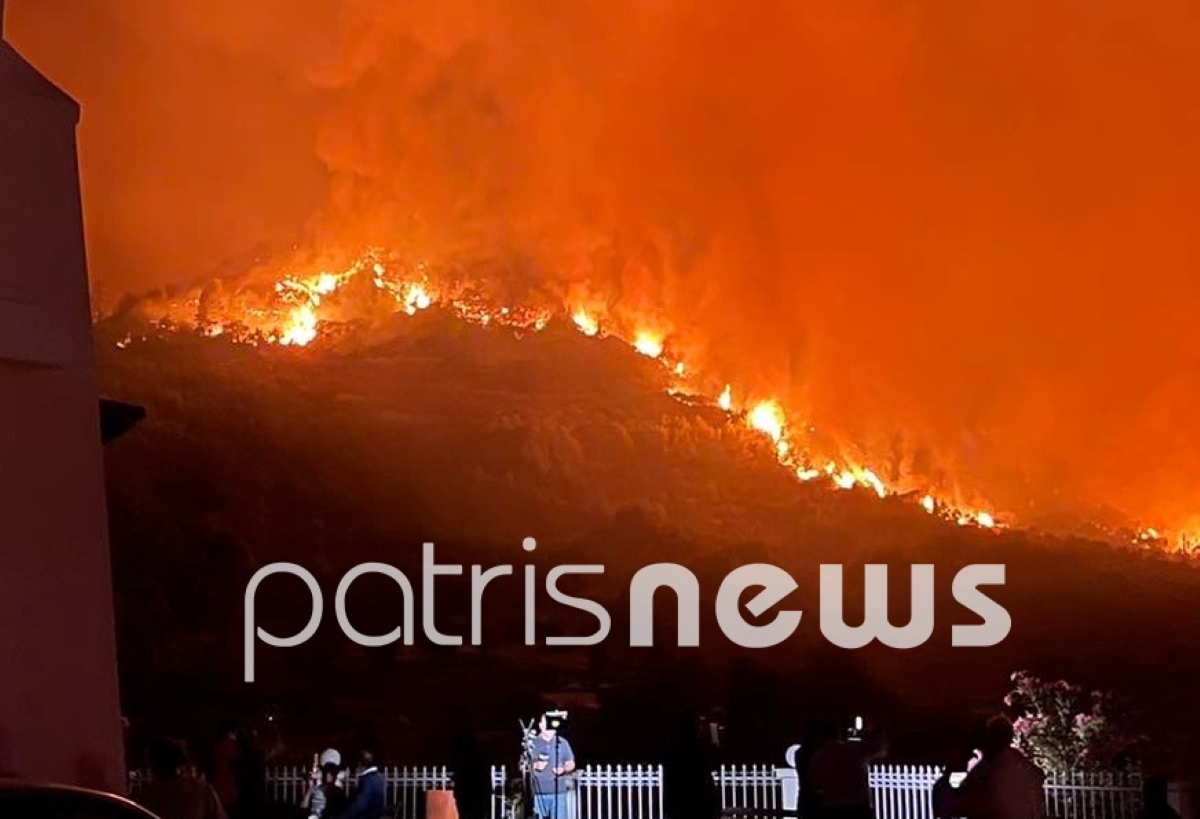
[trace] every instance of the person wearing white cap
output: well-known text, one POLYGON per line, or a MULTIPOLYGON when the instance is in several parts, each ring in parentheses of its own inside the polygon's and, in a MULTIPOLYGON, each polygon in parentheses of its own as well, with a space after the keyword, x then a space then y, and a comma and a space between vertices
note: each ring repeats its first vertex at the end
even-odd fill
POLYGON ((300 806, 308 810, 310 819, 332 819, 338 815, 348 802, 348 798, 342 786, 341 756, 337 750, 331 748, 314 758, 314 764, 311 784, 300 806))

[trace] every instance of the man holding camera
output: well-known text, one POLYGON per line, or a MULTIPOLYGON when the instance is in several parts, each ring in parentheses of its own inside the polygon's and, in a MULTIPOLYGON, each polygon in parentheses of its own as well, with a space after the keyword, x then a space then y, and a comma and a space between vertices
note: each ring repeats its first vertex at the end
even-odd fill
POLYGON ((862 722, 859 718, 846 738, 841 737, 836 723, 826 720, 819 723, 815 732, 816 748, 807 764, 806 781, 802 786, 811 789, 812 793, 808 801, 810 811, 815 811, 821 819, 872 819, 874 812, 872 806, 868 770, 869 763, 886 756, 888 748, 886 737, 878 732, 871 732, 871 736, 864 736, 862 722))
POLYGON ((539 732, 533 739, 531 746, 532 764, 532 780, 535 813, 538 819, 571 819, 569 808, 569 791, 573 790, 575 765, 575 758, 569 742, 558 734, 566 715, 559 712, 549 712, 542 716, 538 726, 539 732))

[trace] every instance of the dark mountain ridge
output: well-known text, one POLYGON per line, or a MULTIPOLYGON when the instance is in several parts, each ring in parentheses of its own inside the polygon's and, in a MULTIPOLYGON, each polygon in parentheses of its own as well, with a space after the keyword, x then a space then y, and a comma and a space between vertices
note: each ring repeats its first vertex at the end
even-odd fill
MULTIPOLYGON (((188 334, 156 334, 119 349, 129 327, 99 325, 99 363, 104 394, 146 406, 147 420, 106 452, 124 680, 130 710, 150 722, 186 719, 163 691, 186 689, 196 712, 284 703, 296 713, 312 706, 340 727, 365 722, 396 735, 401 754, 422 755, 437 744, 439 715, 469 713, 478 724, 509 725, 542 694, 577 686, 600 692, 604 715, 646 720, 685 701, 729 709, 733 747, 748 749, 794 738, 803 715, 867 711, 907 732, 917 756, 967 717, 999 706, 1009 673, 1021 667, 1125 691, 1146 706, 1146 723, 1162 735, 1199 728, 1185 681, 1200 675, 1200 628, 1193 616, 1200 574, 1180 561, 1077 539, 959 527, 927 515, 912 502, 797 482, 774 462, 767 439, 713 409, 668 397, 661 368, 619 343, 587 339, 556 325, 525 339, 503 329, 468 326, 433 310, 395 323, 367 339, 353 333, 307 348, 250 347, 188 334), (343 573, 364 560, 393 563, 419 587, 422 542, 435 542, 439 563, 515 565, 515 576, 497 580, 484 596, 484 646, 359 648, 341 633, 333 615, 334 592, 343 573), (910 565, 935 565, 937 626, 932 640, 916 649, 836 649, 819 631, 818 574, 821 563, 845 564, 847 622, 861 621, 863 565, 887 563, 892 622, 907 622, 910 565), (288 560, 309 568, 323 584, 326 613, 317 637, 299 649, 258 648, 259 680, 250 688, 242 680, 243 589, 257 567, 288 560), (772 649, 743 649, 724 638, 711 611, 717 588, 729 570, 757 561, 788 570, 800 586, 785 605, 805 612, 793 638, 772 649), (603 602, 613 619, 608 640, 591 648, 524 647, 521 566, 533 563, 542 579, 551 564, 601 564, 605 574, 564 580, 563 590, 603 602), (669 645, 629 649, 628 581, 640 567, 660 562, 681 562, 701 581, 701 648, 674 648, 674 601, 663 592, 656 597, 657 632, 669 645), (954 572, 970 563, 1005 563, 1006 584, 987 591, 1012 614, 1011 635, 992 649, 950 649, 950 626, 979 622, 949 594, 954 572), (527 535, 539 540, 533 555, 520 548, 527 535)), ((381 634, 399 623, 399 589, 387 578, 364 577, 349 596, 349 611, 358 630, 381 634)), ((307 592, 298 580, 272 579, 259 592, 260 625, 281 636, 301 630, 309 613, 307 592)), ((438 629, 468 635, 471 605, 467 578, 442 578, 438 587, 438 629)), ((540 598, 539 633, 591 634, 596 620, 540 598)), ((619 756, 625 733, 599 730, 591 744, 619 756)), ((328 730, 321 719, 291 717, 297 734, 328 730)))

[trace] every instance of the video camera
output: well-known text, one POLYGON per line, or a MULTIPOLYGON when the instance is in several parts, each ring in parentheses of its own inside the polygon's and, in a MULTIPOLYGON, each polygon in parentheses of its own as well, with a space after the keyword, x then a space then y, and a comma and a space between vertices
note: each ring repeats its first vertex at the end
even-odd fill
POLYGON ((567 711, 563 710, 552 710, 544 713, 542 718, 548 730, 561 731, 568 721, 569 715, 567 711))

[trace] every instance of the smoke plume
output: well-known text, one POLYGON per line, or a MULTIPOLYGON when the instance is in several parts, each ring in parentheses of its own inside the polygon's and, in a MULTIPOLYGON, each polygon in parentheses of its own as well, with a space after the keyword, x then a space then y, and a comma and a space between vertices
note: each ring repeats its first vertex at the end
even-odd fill
POLYGON ((236 256, 298 235, 322 249, 384 243, 434 257, 492 258, 505 287, 530 287, 576 299, 600 298, 669 334, 700 364, 800 409, 815 426, 902 462, 919 460, 1012 509, 1107 506, 1178 527, 1200 511, 1200 389, 1196 215, 1200 211, 1198 11, 1189 2, 1018 0, 957 4, 856 0, 743 2, 479 0, 12 0, 8 37, 83 103, 82 156, 92 268, 102 289, 119 293, 193 278, 236 256))

